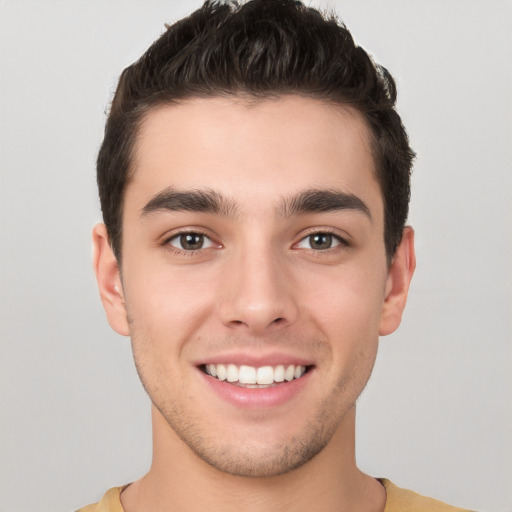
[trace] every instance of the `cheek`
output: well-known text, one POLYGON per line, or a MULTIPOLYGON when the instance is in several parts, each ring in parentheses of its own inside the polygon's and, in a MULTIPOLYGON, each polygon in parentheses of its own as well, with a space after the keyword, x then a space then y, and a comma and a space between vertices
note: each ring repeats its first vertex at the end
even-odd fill
POLYGON ((378 337, 379 319, 384 296, 385 272, 380 270, 374 271, 348 266, 344 268, 335 269, 329 273, 314 275, 303 281, 299 294, 306 299, 302 301, 303 309, 309 312, 309 316, 317 321, 322 330, 326 330, 329 338, 334 339, 341 337, 365 339, 378 337))
POLYGON ((148 265, 145 269, 141 269, 137 274, 132 273, 129 280, 124 284, 126 303, 129 321, 139 334, 150 340, 153 345, 162 344, 168 345, 171 341, 175 345, 179 345, 181 341, 191 337, 195 330, 208 315, 211 309, 212 302, 212 295, 215 289, 214 283, 199 272, 182 271, 168 268, 159 268, 155 266, 148 265))
POLYGON ((380 314, 383 298, 384 278, 385 272, 381 270, 374 272, 359 268, 339 269, 323 282, 316 278, 316 287, 308 287, 315 292, 310 293, 310 299, 304 306, 308 311, 307 315, 329 343, 331 352, 330 379, 335 383, 333 387, 339 391, 343 390, 355 400, 365 385, 371 373, 377 352, 380 314))

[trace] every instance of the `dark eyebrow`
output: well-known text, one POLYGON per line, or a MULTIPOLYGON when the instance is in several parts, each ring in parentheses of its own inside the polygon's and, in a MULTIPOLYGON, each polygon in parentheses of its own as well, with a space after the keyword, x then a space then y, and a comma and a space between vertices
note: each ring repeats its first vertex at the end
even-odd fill
POLYGON ((180 191, 170 187, 155 195, 141 210, 141 218, 150 214, 161 210, 202 212, 230 216, 235 216, 237 212, 236 204, 210 189, 191 190, 180 191))
POLYGON ((369 209, 364 201, 355 195, 335 190, 309 189, 283 201, 278 213, 286 218, 295 215, 309 213, 319 213, 340 210, 351 210, 365 214, 372 221, 372 217, 369 209))

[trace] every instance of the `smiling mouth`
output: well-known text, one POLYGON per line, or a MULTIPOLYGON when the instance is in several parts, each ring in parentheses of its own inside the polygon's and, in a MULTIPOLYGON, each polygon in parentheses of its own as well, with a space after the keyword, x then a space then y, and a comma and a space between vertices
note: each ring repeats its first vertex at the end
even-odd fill
POLYGON ((202 371, 208 375, 221 381, 225 381, 234 385, 247 388, 266 388, 299 379, 311 368, 310 366, 296 365, 282 365, 255 367, 243 365, 239 366, 234 364, 207 364, 200 367, 202 371))

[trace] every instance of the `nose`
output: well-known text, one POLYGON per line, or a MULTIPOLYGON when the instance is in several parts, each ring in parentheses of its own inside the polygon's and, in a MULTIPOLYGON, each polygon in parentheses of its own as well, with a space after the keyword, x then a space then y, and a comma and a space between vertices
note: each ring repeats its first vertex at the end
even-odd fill
POLYGON ((259 248, 252 251, 247 250, 229 262, 229 267, 225 273, 223 283, 222 301, 219 305, 220 314, 222 323, 230 329, 234 329, 252 335, 262 335, 290 325, 296 321, 298 313, 297 301, 294 295, 293 279, 286 267, 286 263, 269 249, 265 250, 259 248))

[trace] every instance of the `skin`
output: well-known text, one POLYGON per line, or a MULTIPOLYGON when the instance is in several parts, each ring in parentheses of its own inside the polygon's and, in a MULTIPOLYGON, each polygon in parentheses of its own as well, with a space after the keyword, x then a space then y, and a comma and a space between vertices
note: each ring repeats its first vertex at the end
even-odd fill
POLYGON ((407 228, 390 267, 386 263, 382 196, 375 175, 367 127, 358 112, 305 97, 289 96, 249 103, 245 98, 188 99, 179 105, 156 108, 144 120, 137 142, 133 176, 126 189, 123 217, 122 269, 118 268, 103 224, 94 228, 94 263, 101 296, 111 326, 122 335, 131 336, 135 363, 152 403, 154 441, 153 462, 148 474, 121 493, 126 512, 145 510, 238 510, 242 502, 245 510, 384 510, 385 491, 377 481, 357 470, 354 451, 355 403, 368 380, 376 357, 379 335, 388 335, 398 327, 415 265, 412 229, 407 228), (263 360, 276 354, 309 362, 307 378, 297 394, 276 406, 245 409, 226 402, 208 386, 198 364, 211 358, 254 357, 263 360), (225 199, 221 211, 211 212, 144 208, 172 187, 172 192, 211 191, 225 199), (344 208, 328 211, 291 211, 282 205, 307 190, 332 191, 358 198, 368 209, 344 208), (205 235, 203 248, 191 252, 179 244, 183 231, 205 235), (315 233, 328 242, 326 248, 313 244, 315 233))

